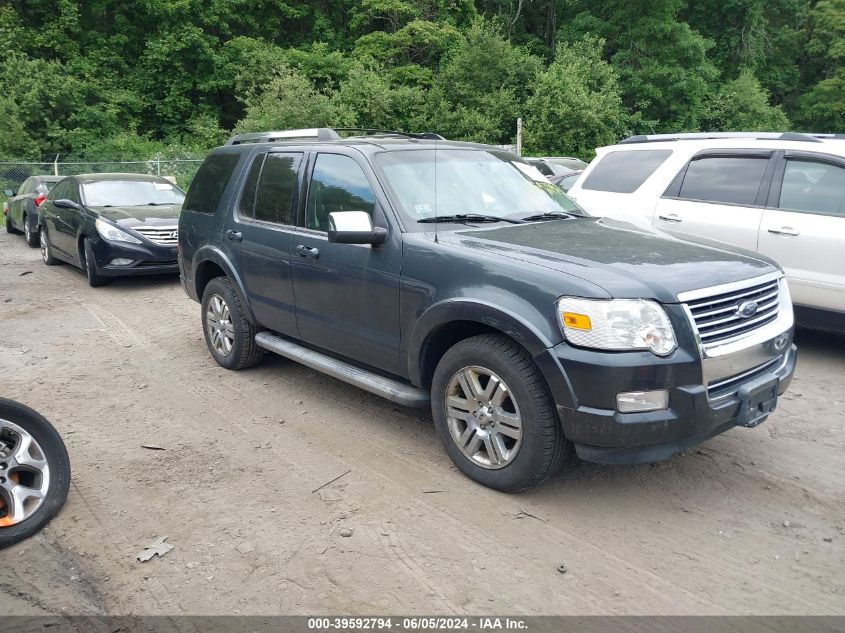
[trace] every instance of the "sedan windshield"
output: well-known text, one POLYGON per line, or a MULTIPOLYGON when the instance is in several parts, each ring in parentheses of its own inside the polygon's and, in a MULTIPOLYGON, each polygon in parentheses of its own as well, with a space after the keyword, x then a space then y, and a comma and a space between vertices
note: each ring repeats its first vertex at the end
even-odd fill
POLYGON ((85 202, 88 206, 96 207, 115 206, 146 206, 182 204, 185 194, 177 187, 166 181, 103 180, 96 182, 84 182, 82 189, 85 202))
POLYGON ((492 150, 455 149, 427 150, 392 151, 379 154, 376 160, 396 200, 405 216, 413 221, 430 224, 436 215, 438 219, 453 216, 455 222, 471 222, 465 216, 482 216, 512 220, 540 216, 547 220, 560 216, 587 215, 556 186, 550 183, 534 166, 507 152, 492 150))

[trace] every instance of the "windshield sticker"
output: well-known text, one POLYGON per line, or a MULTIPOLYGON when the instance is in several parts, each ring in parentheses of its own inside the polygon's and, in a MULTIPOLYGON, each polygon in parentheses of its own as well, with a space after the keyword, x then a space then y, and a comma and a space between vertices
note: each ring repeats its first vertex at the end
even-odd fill
POLYGON ((427 203, 422 203, 414 205, 414 209, 415 213, 419 216, 428 216, 432 215, 433 211, 431 205, 427 203))
POLYGON ((520 162, 512 161, 512 164, 524 174, 533 180, 539 182, 548 183, 548 180, 535 166, 520 162))
POLYGON ((155 182, 157 183, 153 183, 156 190, 161 191, 169 191, 173 190, 173 185, 168 183, 161 183, 155 182))

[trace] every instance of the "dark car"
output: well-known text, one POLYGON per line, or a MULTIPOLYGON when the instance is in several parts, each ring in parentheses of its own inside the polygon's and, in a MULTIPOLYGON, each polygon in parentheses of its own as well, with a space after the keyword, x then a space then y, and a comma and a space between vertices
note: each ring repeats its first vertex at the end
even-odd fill
POLYGON ((37 226, 38 208, 54 185, 63 178, 59 176, 32 176, 23 182, 17 192, 10 190, 3 191, 8 198, 5 219, 7 233, 20 232, 24 233, 27 244, 33 248, 39 245, 37 226))
MULTIPOLYGON (((792 343, 793 311, 782 271, 768 259, 717 244, 698 245, 622 222, 589 216, 521 157, 489 146, 446 141, 419 135, 374 135, 342 139, 334 129, 240 135, 208 156, 191 185, 179 224, 181 280, 188 295, 201 303, 202 326, 211 356, 223 367, 240 370, 256 364, 267 349, 404 405, 429 407, 451 460, 469 477, 494 488, 511 491, 531 486, 551 475, 573 448, 582 459, 610 463, 660 460, 735 426, 753 427, 765 420, 792 379, 797 352, 792 343)), ((343 420, 325 420, 343 433, 343 420)))
POLYGON ((43 260, 49 266, 61 260, 82 268, 86 272, 90 286, 101 286, 109 277, 173 273, 178 271, 176 252, 178 220, 184 196, 180 189, 164 178, 137 174, 92 174, 67 177, 56 185, 39 208, 38 226, 43 260))
POLYGON ((549 177, 549 181, 561 188, 566 193, 575 183, 583 171, 578 170, 573 170, 560 175, 549 177))

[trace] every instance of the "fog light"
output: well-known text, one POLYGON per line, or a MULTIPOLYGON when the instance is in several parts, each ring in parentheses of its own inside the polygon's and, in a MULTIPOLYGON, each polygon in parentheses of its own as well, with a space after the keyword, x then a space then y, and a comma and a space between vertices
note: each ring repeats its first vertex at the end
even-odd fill
POLYGON ((115 258, 110 261, 108 265, 115 266, 125 266, 130 264, 134 261, 132 259, 120 258, 115 258))
POLYGON ((663 410, 668 408, 668 390, 656 390, 652 391, 625 392, 617 394, 617 410, 624 413, 635 412, 643 412, 659 410, 663 410))

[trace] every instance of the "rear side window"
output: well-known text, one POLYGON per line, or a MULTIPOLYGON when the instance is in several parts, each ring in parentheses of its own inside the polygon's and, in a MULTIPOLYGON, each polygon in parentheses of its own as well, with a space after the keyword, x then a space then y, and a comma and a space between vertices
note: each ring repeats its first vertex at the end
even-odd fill
POLYGON ((757 157, 723 157, 715 156, 696 159, 689 164, 680 189, 679 197, 685 199, 744 205, 754 205, 764 173, 769 162, 769 158, 757 157))
POLYGON ((615 151, 605 154, 591 172, 582 185, 582 189, 620 193, 631 193, 637 190, 671 154, 672 150, 638 150, 636 151, 615 151))
POLYGON ((340 211, 364 211, 372 216, 375 208, 375 196, 366 176, 356 161, 348 156, 329 154, 318 154, 309 189, 306 213, 306 228, 327 232, 329 213, 340 211))
POLYGON ((245 217, 254 218, 254 207, 257 189, 258 181, 266 154, 262 153, 255 157, 251 166, 244 186, 239 205, 240 214, 245 217))
POLYGON ((815 161, 789 159, 786 163, 778 208, 836 215, 845 217, 845 171, 842 167, 815 161))
POLYGON ((234 153, 221 153, 208 156, 198 171, 189 189, 182 208, 189 211, 212 214, 216 211, 222 196, 241 155, 234 153))
POLYGON ((262 168, 255 199, 255 209, 254 218, 257 220, 291 225, 295 223, 295 207, 292 202, 296 188, 297 174, 302 158, 302 153, 273 153, 267 155, 262 168))

